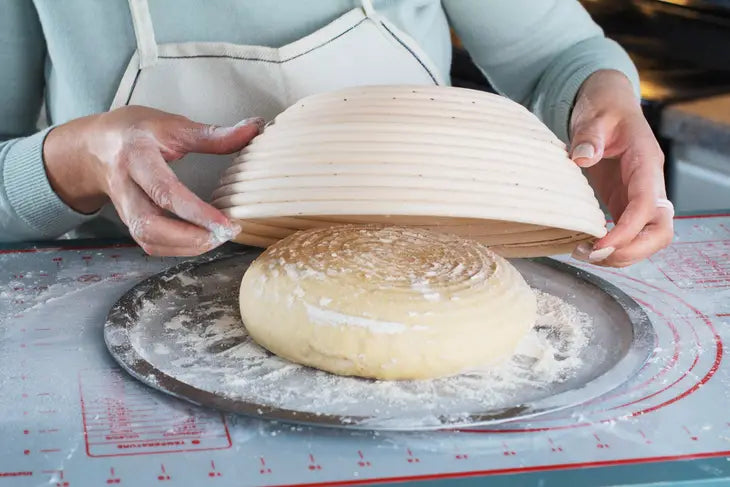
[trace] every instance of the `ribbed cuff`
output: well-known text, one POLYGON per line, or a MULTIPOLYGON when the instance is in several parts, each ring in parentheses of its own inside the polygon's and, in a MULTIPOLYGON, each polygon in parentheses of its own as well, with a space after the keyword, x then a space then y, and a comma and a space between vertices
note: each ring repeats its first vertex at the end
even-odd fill
POLYGON ((555 104, 550 107, 547 114, 546 124, 551 128, 562 141, 568 143, 570 138, 569 129, 571 116, 576 97, 583 83, 589 76, 602 68, 597 65, 583 66, 569 78, 555 98, 555 104))
POLYGON ((544 89, 543 102, 541 117, 548 127, 564 142, 569 143, 569 129, 571 113, 578 93, 584 81, 592 74, 600 70, 616 70, 626 75, 634 87, 635 96, 639 97, 639 80, 638 73, 630 58, 620 46, 612 40, 601 37, 587 40, 575 46, 565 56, 565 60, 558 65, 551 68, 541 83, 544 89))
POLYGON ((53 127, 49 127, 31 136, 15 141, 6 153, 3 174, 5 190, 9 204, 18 217, 42 238, 54 238, 95 217, 96 214, 87 215, 77 212, 64 203, 53 190, 48 180, 43 159, 43 146, 45 138, 53 127))

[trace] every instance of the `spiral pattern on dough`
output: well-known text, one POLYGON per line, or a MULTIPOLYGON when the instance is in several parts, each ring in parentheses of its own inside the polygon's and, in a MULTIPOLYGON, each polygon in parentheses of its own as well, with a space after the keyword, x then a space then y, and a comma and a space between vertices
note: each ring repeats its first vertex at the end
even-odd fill
POLYGON ((313 272, 336 279, 357 280, 359 286, 371 292, 381 292, 430 290, 454 293, 484 285, 497 270, 498 265, 497 256, 480 244, 451 235, 422 231, 414 228, 344 225, 332 229, 324 228, 301 232, 270 248, 266 253, 269 260, 268 269, 272 270, 278 267, 292 266, 303 276, 313 272))

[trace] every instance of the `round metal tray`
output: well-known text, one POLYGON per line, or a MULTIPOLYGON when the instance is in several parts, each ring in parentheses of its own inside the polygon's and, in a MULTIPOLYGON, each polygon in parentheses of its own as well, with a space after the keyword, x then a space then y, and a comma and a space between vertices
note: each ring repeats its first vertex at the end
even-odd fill
MULTIPOLYGON (((208 261, 183 263, 141 282, 125 294, 110 310, 104 331, 107 347, 117 362, 135 378, 166 393, 193 403, 235 413, 302 424, 366 429, 419 430, 485 425, 526 418, 575 406, 609 392, 629 379, 640 369, 652 351, 655 337, 650 321, 640 306, 626 294, 603 279, 568 265, 546 258, 512 261, 532 287, 561 298, 592 317, 593 323, 588 342, 580 354, 583 365, 568 377, 539 388, 523 387, 496 406, 476 407, 458 414, 427 405, 429 420, 424 420, 425 410, 368 406, 364 414, 362 403, 355 414, 349 407, 336 411, 283 407, 255 394, 241 396, 226 386, 226 379, 240 367, 240 381, 257 381, 285 370, 288 378, 272 382, 293 395, 313 387, 311 379, 327 373, 301 366, 292 372, 292 366, 255 345, 240 324, 238 297, 240 278, 260 250, 247 250, 241 253, 208 261), (200 340, 210 336, 221 316, 228 316, 227 328, 212 342, 192 350, 184 338, 200 340), (256 348, 256 360, 238 360, 229 352, 243 346, 256 348), (181 313, 187 318, 180 322, 181 313)), ((339 381, 361 381, 365 387, 374 382, 366 379, 342 378, 327 375, 336 389, 339 381)), ((339 391, 322 391, 322 394, 347 394, 343 385, 339 391)))

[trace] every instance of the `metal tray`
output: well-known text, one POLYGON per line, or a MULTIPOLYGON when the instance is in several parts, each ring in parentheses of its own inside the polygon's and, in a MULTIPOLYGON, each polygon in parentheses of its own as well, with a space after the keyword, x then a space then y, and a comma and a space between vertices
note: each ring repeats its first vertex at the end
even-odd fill
MULTIPOLYGON (((353 398, 351 406, 336 406, 351 387, 386 387, 368 379, 343 378, 305 367, 294 366, 270 354, 253 343, 240 322, 238 295, 240 277, 260 250, 247 250, 236 255, 219 257, 213 260, 180 264, 141 282, 125 294, 111 309, 103 332, 107 347, 119 364, 136 379, 166 393, 196 404, 240 414, 300 424, 379 430, 420 430, 479 426, 527 418, 575 406, 611 391, 632 377, 643 365, 653 350, 655 335, 649 319, 638 304, 619 289, 602 279, 574 267, 547 258, 514 260, 514 264, 532 287, 559 297, 594 318, 588 343, 580 353, 583 365, 568 377, 541 387, 511 386, 512 392, 493 405, 469 406, 469 410, 439 409, 440 401, 416 401, 379 405, 377 397, 372 405, 353 398), (301 407, 282 407, 288 400, 271 400, 272 394, 290 398, 311 394, 315 387, 324 402, 310 401, 301 407), (246 385, 248 393, 238 393, 233 383, 246 385), (255 386, 259 383, 270 384, 259 396, 255 386), (244 347, 250 354, 231 353, 244 347), (202 346, 190 347, 191 339, 202 346)), ((420 383, 402 387, 423 387, 423 381, 410 381, 420 383)))

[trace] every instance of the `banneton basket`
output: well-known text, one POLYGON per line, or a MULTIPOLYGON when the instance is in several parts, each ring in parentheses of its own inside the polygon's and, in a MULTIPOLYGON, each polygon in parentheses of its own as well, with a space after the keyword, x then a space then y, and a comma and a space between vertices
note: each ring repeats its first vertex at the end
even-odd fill
POLYGON ((397 86, 371 86, 345 89, 306 97, 277 116, 272 124, 237 156, 213 195, 213 204, 243 227, 235 242, 264 248, 298 230, 343 223, 382 223, 414 226, 466 236, 481 241, 505 257, 545 256, 570 251, 580 242, 605 235, 605 217, 581 170, 569 158, 564 144, 526 108, 506 98, 481 91, 451 87, 397 86))

